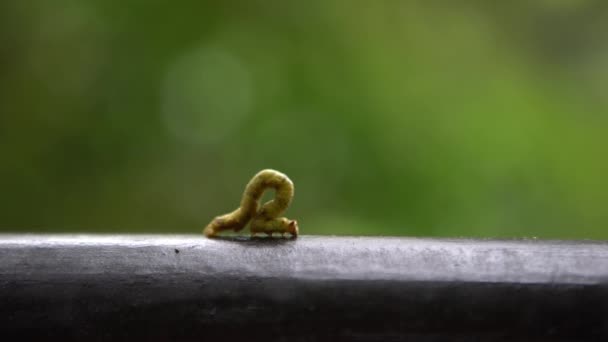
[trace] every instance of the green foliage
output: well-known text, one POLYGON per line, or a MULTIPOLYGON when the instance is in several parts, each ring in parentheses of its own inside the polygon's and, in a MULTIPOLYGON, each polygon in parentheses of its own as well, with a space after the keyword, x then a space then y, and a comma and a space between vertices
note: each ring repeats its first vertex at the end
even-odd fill
POLYGON ((199 232, 212 217, 234 208, 248 179, 260 169, 271 168, 284 172, 295 182, 296 196, 287 216, 298 219, 302 234, 415 235, 501 237, 608 238, 608 159, 605 154, 608 147, 608 3, 601 1, 539 1, 492 3, 483 2, 313 1, 288 3, 281 1, 194 1, 175 3, 164 1, 60 0, 49 3, 42 1, 8 1, 0 4, 0 219, 1 231, 199 232))

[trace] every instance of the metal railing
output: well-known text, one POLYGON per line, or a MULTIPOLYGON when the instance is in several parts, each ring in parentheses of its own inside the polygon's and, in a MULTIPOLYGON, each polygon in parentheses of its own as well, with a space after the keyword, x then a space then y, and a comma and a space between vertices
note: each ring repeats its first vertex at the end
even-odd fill
POLYGON ((72 340, 281 340, 422 340, 547 341, 608 340, 608 242, 582 241, 489 240, 303 236, 295 240, 230 238, 210 240, 201 236, 123 235, 0 235, 0 335, 24 338, 57 338, 72 340))

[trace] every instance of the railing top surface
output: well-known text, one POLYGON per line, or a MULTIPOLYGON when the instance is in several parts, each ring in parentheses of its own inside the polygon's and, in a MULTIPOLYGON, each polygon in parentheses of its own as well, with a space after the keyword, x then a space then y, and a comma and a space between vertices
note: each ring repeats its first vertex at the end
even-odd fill
POLYGON ((90 274, 101 273, 108 274, 189 273, 193 275, 220 275, 286 278, 319 279, 420 281, 453 282, 552 283, 575 284, 608 284, 608 242, 599 241, 512 240, 440 239, 429 238, 302 236, 297 239, 267 238, 230 238, 208 239, 198 235, 136 235, 0 234, 0 272, 15 271, 32 273, 90 274))

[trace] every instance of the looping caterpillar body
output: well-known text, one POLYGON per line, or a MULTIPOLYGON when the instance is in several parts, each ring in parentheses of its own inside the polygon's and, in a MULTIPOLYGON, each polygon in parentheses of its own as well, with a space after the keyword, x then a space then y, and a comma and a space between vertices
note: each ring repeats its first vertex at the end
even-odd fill
POLYGON ((294 193, 294 187, 292 181, 283 173, 268 168, 257 173, 249 182, 246 187, 241 200, 240 207, 230 213, 216 217, 203 229, 203 234, 208 237, 212 237, 221 231, 230 230, 237 232, 241 230, 250 222, 251 237, 258 233, 264 233, 270 236, 274 233, 277 232, 284 236, 285 233, 290 233, 293 237, 297 236, 299 231, 297 221, 288 219, 284 217, 280 217, 285 211, 291 203, 294 193), (264 192, 267 188, 274 188, 276 193, 274 199, 267 202, 260 206, 260 200, 264 192))

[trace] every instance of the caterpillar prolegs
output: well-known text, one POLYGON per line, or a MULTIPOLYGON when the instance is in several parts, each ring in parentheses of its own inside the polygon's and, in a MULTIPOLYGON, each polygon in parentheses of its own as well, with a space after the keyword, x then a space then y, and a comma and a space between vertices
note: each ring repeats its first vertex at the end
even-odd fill
POLYGON ((284 217, 280 217, 286 210, 290 204, 294 195, 294 186, 292 181, 283 173, 268 168, 257 173, 249 182, 246 187, 241 200, 240 207, 230 213, 216 217, 203 229, 203 234, 208 237, 215 237, 220 231, 231 230, 236 232, 241 231, 250 221, 250 232, 252 237, 259 233, 264 233, 271 237, 273 233, 280 233, 283 237, 286 233, 290 233, 293 238, 297 236, 299 231, 297 221, 288 219, 284 217), (260 206, 260 200, 265 190, 271 188, 275 189, 275 198, 267 202, 260 206))

